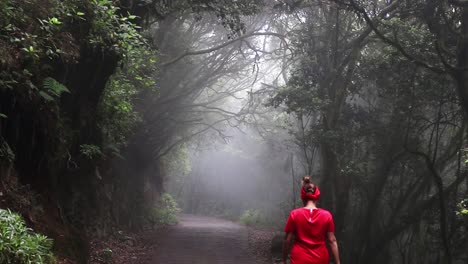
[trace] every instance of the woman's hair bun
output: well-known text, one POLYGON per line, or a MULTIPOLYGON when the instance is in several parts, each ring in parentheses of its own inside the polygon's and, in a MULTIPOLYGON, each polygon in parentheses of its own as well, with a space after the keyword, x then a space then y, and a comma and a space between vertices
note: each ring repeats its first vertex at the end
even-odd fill
POLYGON ((304 184, 310 184, 311 181, 310 176, 304 176, 303 179, 304 184))

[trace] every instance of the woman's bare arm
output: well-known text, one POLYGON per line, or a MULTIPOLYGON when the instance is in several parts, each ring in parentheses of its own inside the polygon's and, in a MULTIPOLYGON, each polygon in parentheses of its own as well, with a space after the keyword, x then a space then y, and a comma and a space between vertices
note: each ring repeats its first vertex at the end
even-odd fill
POLYGON ((334 233, 332 232, 328 232, 327 235, 328 243, 332 252, 333 257, 334 259, 334 263, 336 264, 340 264, 339 252, 337 240, 334 233))
POLYGON ((283 244, 283 262, 284 264, 288 262, 287 261, 289 253, 290 248, 293 241, 294 235, 293 233, 286 233, 286 235, 283 244))

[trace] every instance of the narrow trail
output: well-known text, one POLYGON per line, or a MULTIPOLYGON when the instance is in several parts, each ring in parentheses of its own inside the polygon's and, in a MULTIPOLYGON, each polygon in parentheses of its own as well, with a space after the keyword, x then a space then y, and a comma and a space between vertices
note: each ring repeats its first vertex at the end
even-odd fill
POLYGON ((245 227, 229 221, 214 218, 188 215, 181 215, 180 222, 177 226, 172 227, 159 238, 160 242, 155 252, 151 263, 156 264, 236 264, 240 263, 245 264, 253 264, 257 263, 248 248, 248 235, 245 227))

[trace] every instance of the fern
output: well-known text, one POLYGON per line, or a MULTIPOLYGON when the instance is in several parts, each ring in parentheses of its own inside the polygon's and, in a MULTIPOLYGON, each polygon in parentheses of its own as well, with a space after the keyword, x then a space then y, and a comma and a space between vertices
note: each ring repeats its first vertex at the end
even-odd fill
POLYGON ((50 101, 60 97, 62 93, 70 93, 70 92, 67 87, 54 79, 50 77, 44 79, 43 84, 43 91, 39 92, 40 96, 44 98, 45 100, 50 101))
POLYGON ((54 99, 53 97, 46 92, 42 91, 39 91, 39 95, 47 101, 53 101, 54 99))

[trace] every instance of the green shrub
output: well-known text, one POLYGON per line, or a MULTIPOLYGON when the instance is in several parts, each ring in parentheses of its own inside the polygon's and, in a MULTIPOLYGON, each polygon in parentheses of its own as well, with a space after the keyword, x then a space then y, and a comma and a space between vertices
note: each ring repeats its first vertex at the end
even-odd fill
POLYGON ((264 211, 256 209, 251 209, 243 212, 239 218, 239 222, 244 225, 258 228, 263 229, 276 229, 283 226, 283 221, 278 221, 278 219, 282 219, 275 216, 277 215, 267 215, 264 211))
POLYGON ((163 193, 160 198, 156 207, 153 208, 149 213, 148 221, 154 226, 163 226, 176 224, 178 223, 177 214, 180 210, 176 201, 171 195, 167 193, 163 193))
POLYGON ((100 158, 102 155, 102 153, 100 147, 95 145, 87 144, 83 144, 81 145, 80 146, 80 152, 86 157, 91 160, 100 158))
POLYGON ((133 49, 144 46, 146 44, 144 39, 138 31, 141 28, 133 22, 137 17, 129 14, 125 15, 115 3, 111 0, 93 0, 89 1, 93 19, 91 23, 90 35, 88 40, 91 45, 96 48, 101 48, 110 49, 123 56, 126 57, 127 53, 133 49))
POLYGON ((141 100, 143 96, 157 96, 157 90, 153 75, 157 70, 157 53, 147 48, 139 48, 128 52, 125 67, 117 69, 116 73, 112 76, 106 86, 103 96, 99 111, 100 117, 100 127, 105 139, 105 151, 114 154, 119 154, 119 150, 127 144, 129 138, 141 123, 142 119, 140 114, 135 108, 135 101, 141 100))
POLYGON ((26 227, 22 217, 8 210, 0 209, 0 263, 30 264, 44 264, 55 263, 55 261, 51 249, 53 244, 52 240, 43 235, 34 233, 31 229, 26 227))
POLYGON ((262 213, 258 210, 255 209, 251 210, 247 210, 243 212, 239 219, 242 224, 248 226, 256 226, 260 224, 263 222, 263 218, 262 213))

